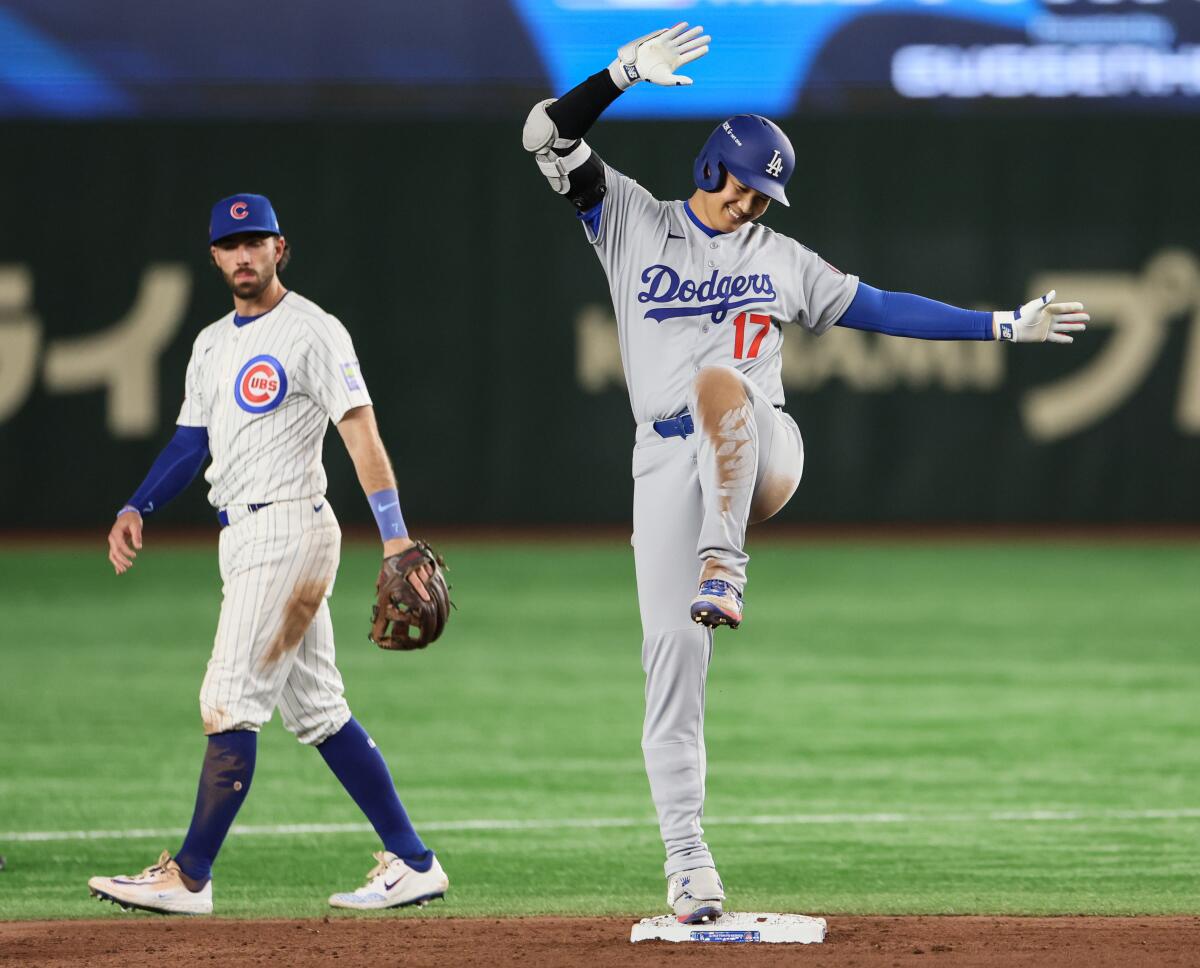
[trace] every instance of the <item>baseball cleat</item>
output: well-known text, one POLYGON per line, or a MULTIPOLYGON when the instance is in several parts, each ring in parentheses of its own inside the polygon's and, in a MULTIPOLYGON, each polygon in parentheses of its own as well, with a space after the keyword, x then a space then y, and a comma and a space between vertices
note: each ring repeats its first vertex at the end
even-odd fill
POLYGON ((435 855, 429 871, 421 872, 409 867, 399 856, 387 851, 380 851, 373 854, 378 863, 368 874, 366 884, 354 892, 335 894, 328 899, 332 907, 365 910, 393 908, 414 905, 423 906, 433 899, 443 898, 448 886, 448 879, 435 855))
POLYGON ((723 903, 725 896, 723 885, 715 868, 707 867, 682 871, 668 877, 667 902, 679 922, 685 924, 694 924, 715 921, 723 914, 723 903))
POLYGON ((698 593, 691 605, 690 612, 693 622, 714 628, 723 625, 736 629, 742 621, 743 600, 740 593, 728 582, 717 578, 701 581, 698 593))
POLYGON ((183 882, 180 869, 168 852, 164 850, 157 862, 136 875, 91 878, 88 883, 90 893, 98 899, 111 901, 126 909, 137 909, 166 914, 187 914, 194 915, 211 914, 213 910, 211 878, 200 891, 192 892, 183 882))

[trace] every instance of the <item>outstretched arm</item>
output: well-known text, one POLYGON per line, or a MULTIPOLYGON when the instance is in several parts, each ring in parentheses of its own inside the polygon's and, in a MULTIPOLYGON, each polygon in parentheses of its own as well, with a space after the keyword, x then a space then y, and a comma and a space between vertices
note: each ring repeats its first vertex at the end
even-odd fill
POLYGON ((171 439, 152 465, 145 479, 131 498, 119 511, 108 536, 109 558, 119 576, 132 566, 136 553, 142 546, 143 517, 166 505, 188 486, 209 456, 208 436, 206 427, 180 425, 171 439))
POLYGON ((837 325, 891 335, 934 340, 1005 340, 1017 342, 1041 342, 1072 343, 1074 333, 1083 332, 1090 318, 1080 302, 1052 303, 1054 291, 1033 300, 1014 311, 986 312, 966 310, 913 294, 882 291, 860 282, 855 297, 837 325))
MULTIPOLYGON (((394 472, 378 431, 373 406, 367 405, 350 409, 336 425, 353 463, 361 486, 367 497, 380 531, 385 558, 402 552, 414 544, 408 533, 400 508, 394 472)), ((422 580, 430 577, 427 571, 411 573, 409 580, 425 600, 430 599, 422 580)))
POLYGON ((683 86, 692 84, 691 79, 674 73, 678 68, 708 53, 709 36, 699 36, 704 28, 698 26, 690 29, 685 21, 671 28, 653 32, 623 45, 608 68, 593 75, 558 99, 547 99, 534 106, 525 123, 522 140, 526 150, 534 154, 538 165, 556 193, 566 196, 581 213, 599 204, 605 193, 604 165, 600 159, 582 139, 604 110, 625 90, 642 80, 665 86, 683 86))

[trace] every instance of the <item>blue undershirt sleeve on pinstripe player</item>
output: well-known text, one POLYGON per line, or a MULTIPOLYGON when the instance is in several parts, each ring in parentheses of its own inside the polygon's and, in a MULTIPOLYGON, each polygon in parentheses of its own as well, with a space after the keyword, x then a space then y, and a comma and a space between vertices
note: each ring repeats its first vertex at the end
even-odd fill
POLYGON ((966 310, 913 294, 883 291, 860 282, 855 297, 837 325, 849 328, 929 340, 990 340, 994 339, 992 313, 966 310))
POLYGON ((186 426, 180 425, 172 438, 153 463, 145 479, 125 506, 137 509, 144 516, 160 508, 180 494, 191 482, 209 457, 208 435, 206 427, 186 426))

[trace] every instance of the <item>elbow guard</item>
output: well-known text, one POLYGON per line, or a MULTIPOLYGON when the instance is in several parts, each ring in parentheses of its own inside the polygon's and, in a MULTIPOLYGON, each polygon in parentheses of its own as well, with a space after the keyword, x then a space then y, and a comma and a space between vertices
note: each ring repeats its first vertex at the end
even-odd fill
POLYGON ((563 149, 573 143, 559 138, 556 125, 545 109, 558 99, 550 98, 535 104, 526 119, 522 135, 523 148, 528 151, 536 154, 552 147, 563 149))
POLYGON ((547 99, 535 105, 526 119, 522 137, 523 147, 534 155, 536 163, 556 193, 568 197, 577 208, 583 210, 590 208, 602 199, 606 189, 602 162, 583 139, 572 140, 560 138, 555 123, 545 109, 556 99, 547 99))

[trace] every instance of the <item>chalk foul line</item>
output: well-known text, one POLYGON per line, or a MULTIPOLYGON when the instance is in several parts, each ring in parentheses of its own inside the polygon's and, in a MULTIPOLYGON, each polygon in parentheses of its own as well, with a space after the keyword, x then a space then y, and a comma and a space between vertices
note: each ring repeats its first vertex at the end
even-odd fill
MULTIPOLYGON (((999 810, 942 814, 901 813, 861 813, 794 814, 705 817, 705 826, 893 825, 918 825, 948 823, 1020 823, 1112 821, 1116 822, 1200 819, 1200 808, 1108 810, 999 810)), ((630 818, 473 819, 423 822, 416 824, 421 831, 469 832, 542 831, 575 829, 654 828, 657 822, 651 817, 630 818)), ((0 833, 0 847, 7 843, 91 840, 125 840, 179 838, 187 834, 186 828, 134 828, 123 830, 12 831, 0 833)), ((235 825, 229 833, 233 836, 325 835, 370 833, 370 824, 359 823, 306 823, 259 825, 235 825)))

